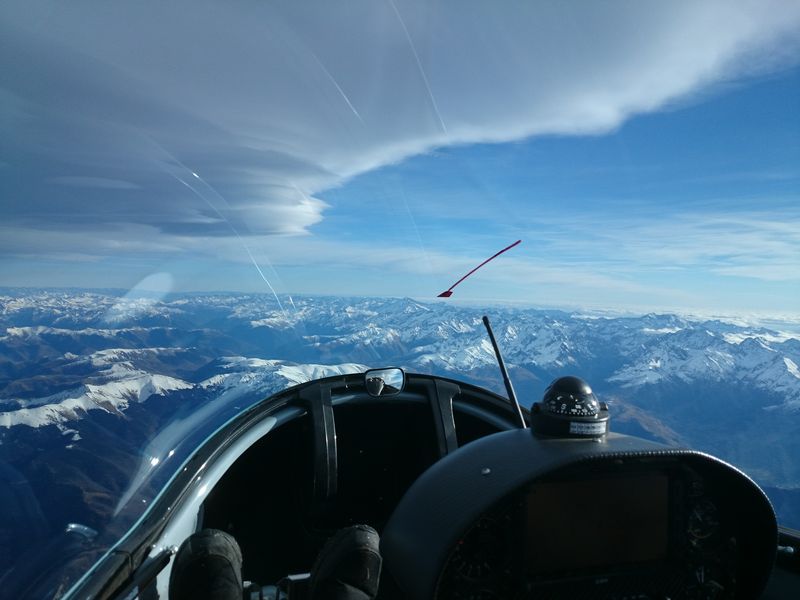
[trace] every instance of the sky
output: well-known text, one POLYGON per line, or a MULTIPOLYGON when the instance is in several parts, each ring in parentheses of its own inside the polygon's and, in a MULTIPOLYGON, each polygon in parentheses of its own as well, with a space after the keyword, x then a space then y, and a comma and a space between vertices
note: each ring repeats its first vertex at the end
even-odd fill
POLYGON ((432 300, 475 265, 519 238, 523 242, 459 285, 450 301, 646 311, 667 310, 800 316, 800 4, 791 1, 584 3, 536 2, 273 2, 69 3, 10 0, 0 5, 0 286, 121 288, 166 291, 216 290, 413 297, 432 300))

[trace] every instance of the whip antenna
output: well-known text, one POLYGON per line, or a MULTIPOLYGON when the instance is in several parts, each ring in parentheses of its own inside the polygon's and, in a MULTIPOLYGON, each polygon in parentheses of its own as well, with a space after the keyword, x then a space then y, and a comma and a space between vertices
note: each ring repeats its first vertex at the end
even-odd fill
POLYGON ((495 353, 509 398, 516 411, 520 422, 521 428, 527 428, 522 411, 514 390, 497 343, 488 317, 484 315, 482 319, 487 331, 495 353))

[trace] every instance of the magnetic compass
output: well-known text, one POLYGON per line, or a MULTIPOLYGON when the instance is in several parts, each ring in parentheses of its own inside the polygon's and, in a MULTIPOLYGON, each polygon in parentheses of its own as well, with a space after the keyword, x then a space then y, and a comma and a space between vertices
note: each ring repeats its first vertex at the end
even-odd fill
POLYGON ((590 386, 580 378, 572 376, 566 376, 554 380, 545 392, 542 401, 532 406, 532 421, 534 431, 547 435, 556 435, 572 437, 598 437, 608 433, 608 408, 605 403, 598 401, 590 386))

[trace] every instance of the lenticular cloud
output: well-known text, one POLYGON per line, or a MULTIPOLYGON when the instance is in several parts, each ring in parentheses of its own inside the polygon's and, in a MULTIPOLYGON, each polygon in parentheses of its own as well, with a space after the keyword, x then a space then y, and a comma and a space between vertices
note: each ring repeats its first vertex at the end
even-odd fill
POLYGON ((143 226, 153 247, 186 248, 193 237, 225 239, 239 235, 297 235, 319 222, 328 206, 314 195, 360 173, 445 145, 515 140, 540 134, 596 134, 616 127, 634 114, 652 111, 746 73, 779 67, 796 56, 800 7, 796 2, 649 2, 575 6, 564 3, 364 2, 346 5, 331 2, 235 4, 186 1, 150 7, 131 2, 103 7, 48 2, 6 1, 0 11, 0 166, 8 203, 3 220, 23 246, 46 230, 66 232, 65 245, 115 229, 122 235, 143 226))

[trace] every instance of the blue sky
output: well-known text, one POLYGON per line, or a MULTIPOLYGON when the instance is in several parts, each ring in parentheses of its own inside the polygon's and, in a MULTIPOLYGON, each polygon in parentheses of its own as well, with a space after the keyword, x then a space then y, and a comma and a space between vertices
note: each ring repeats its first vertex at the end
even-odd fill
MULTIPOLYGON (((362 243, 417 241, 423 252, 453 252, 479 260, 478 245, 486 257, 517 238, 525 243, 512 251, 514 260, 539 265, 559 265, 569 278, 569 271, 610 276, 623 284, 594 287, 595 298, 582 297, 583 289, 567 284, 563 302, 571 306, 644 307, 800 312, 800 109, 800 70, 795 68, 731 84, 694 100, 635 117, 611 133, 582 136, 544 136, 506 144, 480 144, 441 149, 366 174, 338 189, 320 195, 334 206, 348 206, 348 212, 332 209, 326 219, 312 230, 330 239, 355 222, 362 243), (384 218, 393 225, 389 230, 367 228, 368 220, 384 218), (654 293, 629 288, 625 283, 652 287, 654 293)), ((544 276, 545 291, 538 294, 536 280, 519 285, 533 302, 559 304, 561 289, 544 276)), ((447 275, 432 269, 413 282, 429 294, 449 287, 447 275)), ((494 279, 489 273, 479 272, 458 290, 466 295, 475 290, 490 296, 494 279)), ((502 259, 485 269, 503 270, 502 259)))
POLYGON ((289 3, 246 8, 201 2, 164 6, 158 15, 135 5, 115 5, 102 12, 55 2, 7 2, 0 10, 0 159, 0 286, 155 287, 164 291, 218 290, 434 297, 480 261, 519 238, 524 242, 461 284, 450 301, 493 302, 638 311, 665 310, 729 313, 798 314, 800 309, 800 9, 794 2, 648 3, 574 6, 538 3, 508 7, 410 1, 362 3, 346 12, 321 2, 311 12, 289 3))

